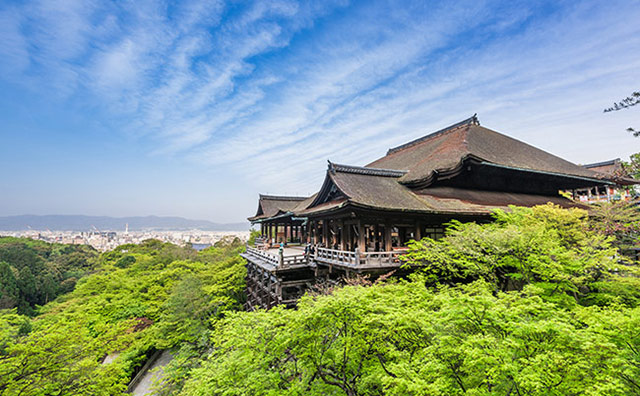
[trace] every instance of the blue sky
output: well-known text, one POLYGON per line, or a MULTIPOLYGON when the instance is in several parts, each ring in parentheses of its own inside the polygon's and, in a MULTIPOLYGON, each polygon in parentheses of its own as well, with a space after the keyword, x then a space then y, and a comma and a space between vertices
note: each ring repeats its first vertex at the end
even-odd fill
POLYGON ((640 1, 607 1, 278 1, 238 2, 196 1, 61 1, 5 2, 0 3, 0 177, 0 214, 172 215, 226 222, 241 220, 255 212, 258 193, 306 195, 320 188, 328 160, 361 166, 383 155, 389 148, 478 113, 482 124, 578 163, 596 162, 640 152, 640 141, 624 131, 628 126, 640 127, 639 109, 604 114, 601 110, 640 87, 640 1))

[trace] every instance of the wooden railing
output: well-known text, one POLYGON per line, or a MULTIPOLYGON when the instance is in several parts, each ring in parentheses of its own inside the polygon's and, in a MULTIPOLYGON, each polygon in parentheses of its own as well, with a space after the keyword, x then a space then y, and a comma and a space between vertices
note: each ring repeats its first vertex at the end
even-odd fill
POLYGON ((280 264, 278 256, 270 254, 262 250, 261 250, 247 246, 246 249, 246 253, 257 258, 261 259, 269 264, 273 265, 277 267, 280 264))
POLYGON ((344 265, 348 266, 355 267, 359 266, 360 260, 359 254, 355 252, 338 250, 318 247, 316 250, 315 256, 315 260, 318 261, 330 264, 344 265))
POLYGON ((406 252, 404 251, 388 251, 384 252, 367 252, 363 253, 364 259, 364 266, 369 267, 381 267, 398 266, 402 265, 402 261, 398 258, 406 252))
POLYGON ((406 252, 402 251, 370 252, 359 253, 361 252, 346 251, 324 248, 317 248, 314 256, 315 260, 324 263, 345 266, 355 268, 393 267, 403 265, 398 257, 406 252))
MULTIPOLYGON (((353 268, 374 268, 397 267, 403 264, 399 258, 405 251, 366 252, 362 253, 353 251, 345 251, 318 247, 315 251, 313 259, 321 263, 337 265, 353 268)), ((263 261, 279 269, 300 265, 305 265, 309 263, 309 257, 304 254, 283 256, 247 246, 246 253, 263 261)))
POLYGON ((247 246, 246 249, 246 253, 255 257, 263 260, 277 268, 285 268, 297 265, 304 265, 308 263, 308 257, 304 254, 283 256, 278 254, 274 254, 261 250, 247 246))

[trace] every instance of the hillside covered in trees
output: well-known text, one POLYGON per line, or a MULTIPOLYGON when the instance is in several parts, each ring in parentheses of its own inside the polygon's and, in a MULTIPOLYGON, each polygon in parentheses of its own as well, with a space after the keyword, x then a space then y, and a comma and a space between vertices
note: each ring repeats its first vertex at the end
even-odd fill
POLYGON ((52 244, 36 240, 5 237, 0 237, 0 309, 17 308, 19 313, 28 314, 33 314, 35 307, 54 300, 58 295, 70 292, 74 289, 77 280, 93 270, 98 254, 97 250, 85 245, 74 245, 52 244))
POLYGON ((202 339, 215 321, 227 311, 241 308, 244 277, 244 265, 237 253, 243 248, 239 241, 197 252, 189 248, 151 240, 141 245, 124 245, 113 251, 102 254, 97 260, 94 273, 79 280, 73 291, 42 307, 34 318, 22 315, 13 310, 4 310, 0 316, 0 395, 115 395, 124 393, 132 377, 153 351, 181 345, 192 345, 196 350, 203 346, 202 339), (110 364, 101 364, 108 354, 116 357, 110 364))
POLYGON ((640 395, 640 272, 637 263, 620 254, 619 246, 628 247, 637 241, 638 225, 634 208, 600 208, 589 218, 583 210, 564 210, 548 205, 495 213, 495 222, 484 224, 452 222, 444 239, 413 241, 404 260, 415 269, 408 278, 385 276, 380 279, 354 278, 341 288, 319 288, 304 297, 296 309, 275 308, 269 311, 243 312, 244 264, 238 254, 244 248, 237 243, 228 243, 199 252, 151 240, 140 246, 123 246, 97 257, 91 273, 81 278, 72 291, 37 309, 34 317, 18 314, 15 309, 3 310, 0 319, 0 395, 121 395, 145 359, 156 350, 171 350, 174 357, 156 391, 159 395, 621 395, 640 395), (110 364, 102 364, 106 355, 116 356, 110 364))

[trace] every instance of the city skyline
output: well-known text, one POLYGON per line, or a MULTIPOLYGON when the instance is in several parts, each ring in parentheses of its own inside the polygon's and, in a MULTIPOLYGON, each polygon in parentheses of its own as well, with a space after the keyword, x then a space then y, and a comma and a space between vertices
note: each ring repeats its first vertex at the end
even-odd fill
POLYGON ((138 215, 177 216, 221 222, 240 222, 254 213, 258 192, 308 196, 321 185, 327 158, 338 163, 365 164, 383 155, 386 149, 477 114, 484 125, 579 164, 603 161, 640 152, 640 141, 624 130, 638 124, 637 109, 603 114, 603 109, 639 89, 640 65, 640 1, 530 2, 432 2, 326 2, 282 1, 229 4, 201 1, 112 3, 11 1, 0 4, 0 135, 0 166, 6 171, 0 181, 0 216, 64 214, 101 215, 120 217, 138 215))

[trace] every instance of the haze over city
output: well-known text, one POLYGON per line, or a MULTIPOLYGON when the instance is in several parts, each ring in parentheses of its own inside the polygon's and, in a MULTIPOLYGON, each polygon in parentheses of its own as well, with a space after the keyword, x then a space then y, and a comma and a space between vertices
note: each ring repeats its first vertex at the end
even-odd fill
POLYGON ((0 216, 27 214, 72 214, 122 216, 147 215, 173 216, 236 223, 255 213, 258 192, 308 196, 321 185, 327 158, 338 163, 365 164, 383 155, 387 149, 476 114, 484 125, 579 164, 626 157, 638 151, 639 141, 624 130, 639 124, 636 109, 604 114, 603 109, 637 89, 640 66, 640 2, 636 1, 512 1, 412 2, 284 1, 231 3, 200 1, 170 3, 149 1, 115 2, 4 1, 0 6, 0 166, 4 171, 0 183, 0 216))

